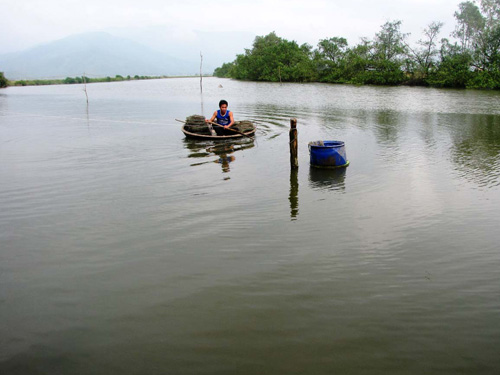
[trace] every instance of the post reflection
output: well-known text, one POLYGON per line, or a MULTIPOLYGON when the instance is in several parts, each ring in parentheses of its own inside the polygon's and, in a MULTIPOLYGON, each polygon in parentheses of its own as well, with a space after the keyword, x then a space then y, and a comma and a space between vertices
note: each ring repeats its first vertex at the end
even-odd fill
POLYGON ((299 189, 298 176, 298 168, 291 168, 290 175, 290 189, 289 194, 290 210, 290 214, 291 220, 296 220, 299 212, 298 193, 299 189))
POLYGON ((309 180, 311 188, 318 190, 345 192, 345 182, 346 172, 347 168, 318 168, 310 166, 309 180))

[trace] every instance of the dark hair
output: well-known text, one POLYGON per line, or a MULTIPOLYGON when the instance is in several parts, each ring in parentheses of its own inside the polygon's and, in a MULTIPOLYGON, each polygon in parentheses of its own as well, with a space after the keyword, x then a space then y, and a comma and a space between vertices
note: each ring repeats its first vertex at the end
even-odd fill
POLYGON ((219 109, 224 103, 227 107, 228 103, 226 100, 220 100, 219 105, 219 109))

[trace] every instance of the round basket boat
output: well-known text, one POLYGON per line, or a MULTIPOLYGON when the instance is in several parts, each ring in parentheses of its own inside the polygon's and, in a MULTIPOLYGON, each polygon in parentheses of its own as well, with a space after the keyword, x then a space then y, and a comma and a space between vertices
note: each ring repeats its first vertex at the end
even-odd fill
POLYGON ((207 125, 193 126, 189 124, 184 124, 181 129, 187 138, 197 139, 204 140, 226 140, 253 137, 256 131, 256 126, 252 123, 245 121, 243 127, 239 124, 244 122, 242 120, 241 122, 235 122, 235 127, 238 131, 233 134, 223 135, 211 135, 208 129, 207 125))

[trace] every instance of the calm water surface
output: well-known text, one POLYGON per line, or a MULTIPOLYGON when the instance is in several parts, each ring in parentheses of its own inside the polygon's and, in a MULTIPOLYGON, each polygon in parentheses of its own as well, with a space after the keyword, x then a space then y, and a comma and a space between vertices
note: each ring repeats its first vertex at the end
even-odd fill
POLYGON ((383 88, 334 85, 246 83, 212 78, 204 80, 204 93, 200 94, 198 78, 87 85, 89 107, 81 85, 13 88, 0 90, 0 374, 497 374, 500 370, 500 93, 412 88, 383 88), (228 100, 237 120, 252 119, 259 126, 255 142, 245 141, 232 144, 186 141, 176 120, 195 114, 211 115, 221 97, 228 100), (307 142, 317 140, 344 140, 350 165, 346 170, 327 171, 310 168, 307 142), (289 166, 288 134, 290 117, 298 119, 300 168, 294 173, 289 166))

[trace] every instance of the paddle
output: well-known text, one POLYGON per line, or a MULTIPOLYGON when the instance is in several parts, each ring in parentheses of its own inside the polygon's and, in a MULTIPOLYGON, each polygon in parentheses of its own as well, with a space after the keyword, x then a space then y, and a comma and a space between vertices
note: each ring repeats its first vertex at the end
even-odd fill
POLYGON ((230 130, 234 132, 250 138, 253 140, 254 138, 251 136, 239 131, 234 129, 230 127, 224 127, 224 126, 217 123, 208 121, 208 123, 230 130))
MULTIPOLYGON (((224 129, 227 129, 228 129, 234 132, 249 138, 253 140, 255 139, 251 136, 237 130, 233 129, 230 127, 227 128, 224 129)), ((218 127, 222 127, 224 128, 224 126, 214 122, 207 121, 207 123, 218 126, 218 127)), ((181 120, 175 119, 175 120, 183 123, 185 124, 187 123, 181 120)))

